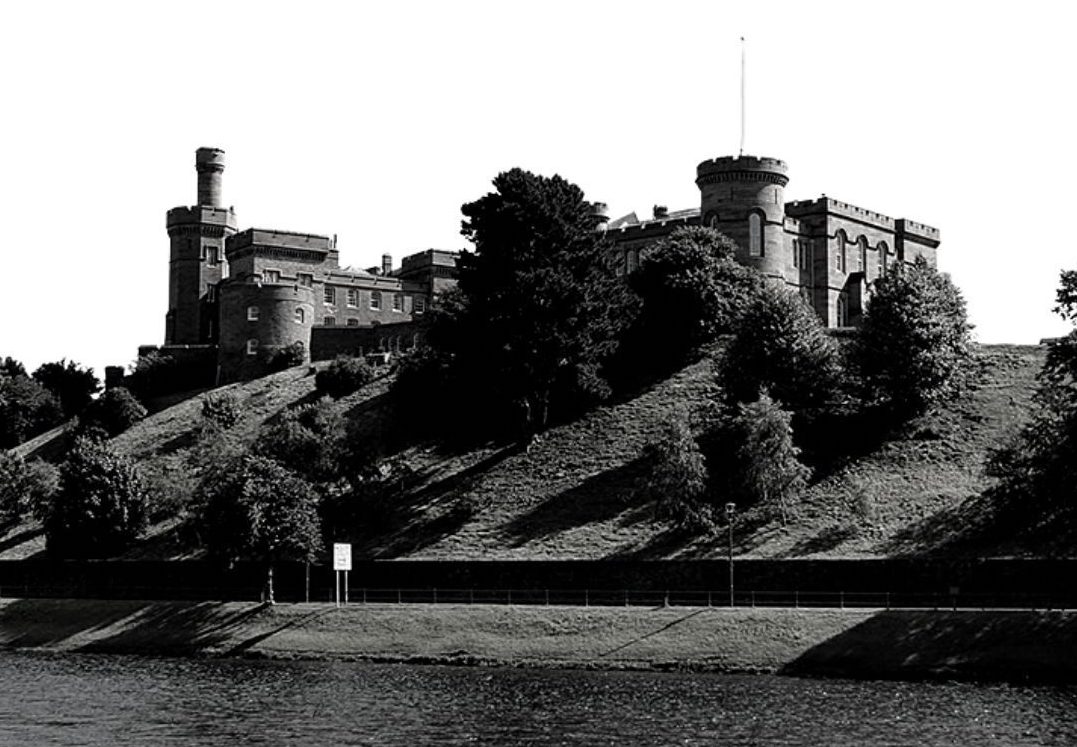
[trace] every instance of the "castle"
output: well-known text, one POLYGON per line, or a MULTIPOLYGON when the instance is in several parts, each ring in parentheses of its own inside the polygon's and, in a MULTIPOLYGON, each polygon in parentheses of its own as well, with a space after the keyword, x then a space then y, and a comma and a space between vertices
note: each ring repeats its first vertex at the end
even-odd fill
MULTIPOLYGON (((326 359, 342 353, 358 354, 406 350, 418 344, 422 318, 436 294, 455 283, 457 252, 432 249, 407 256, 395 270, 390 255, 383 255, 381 266, 364 270, 340 267, 335 237, 256 228, 239 231, 235 210, 220 205, 224 152, 213 147, 196 150, 197 205, 168 210, 166 224, 170 242, 169 298, 164 346, 142 346, 140 356, 153 351, 215 369, 218 384, 264 375, 276 354, 300 342, 307 359, 326 359)), ((738 245, 737 260, 796 290, 829 327, 857 326, 873 282, 894 262, 910 262, 921 256, 934 266, 940 231, 922 223, 888 216, 829 198, 785 203, 787 164, 772 158, 741 156, 712 159, 698 164, 696 183, 701 192, 700 207, 673 212, 656 205, 651 220, 641 220, 633 213, 611 222, 604 204, 593 204, 598 229, 610 240, 613 265, 620 274, 631 273, 638 265, 642 248, 684 226, 710 226, 732 238, 738 245)))

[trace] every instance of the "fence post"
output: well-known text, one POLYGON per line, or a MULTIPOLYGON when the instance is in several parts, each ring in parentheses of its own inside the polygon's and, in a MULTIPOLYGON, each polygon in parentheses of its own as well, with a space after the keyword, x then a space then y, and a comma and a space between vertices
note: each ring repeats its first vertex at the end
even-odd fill
POLYGON ((397 602, 398 604, 402 603, 402 593, 400 589, 398 587, 397 592, 397 602))
POLYGON ((839 607, 840 609, 844 609, 844 592, 840 590, 839 595, 839 607))
POLYGON ((712 606, 712 592, 708 590, 707 597, 707 606, 710 607, 712 606))
POLYGON ((624 590, 624 606, 629 606, 629 597, 628 590, 624 590))
POLYGON ((585 607, 589 607, 589 590, 585 588, 585 607))
POLYGON ((367 603, 367 594, 366 589, 365 587, 361 589, 362 599, 362 603, 365 604, 367 603))
POLYGON ((512 600, 511 589, 510 589, 508 590, 507 591, 507 603, 510 607, 512 604, 512 600))
POLYGON ((547 588, 545 591, 545 605, 549 607, 549 591, 547 588))
POLYGON ((755 606, 755 592, 754 590, 750 592, 750 603, 752 608, 756 607, 755 606))
POLYGON ((437 590, 435 586, 433 589, 433 604, 437 604, 438 603, 437 594, 437 590))
POLYGON ((889 610, 891 605, 890 602, 890 593, 888 590, 885 594, 885 606, 887 610, 889 610))
POLYGON ((794 603, 795 608, 799 608, 799 590, 794 591, 794 599, 795 605, 794 603))

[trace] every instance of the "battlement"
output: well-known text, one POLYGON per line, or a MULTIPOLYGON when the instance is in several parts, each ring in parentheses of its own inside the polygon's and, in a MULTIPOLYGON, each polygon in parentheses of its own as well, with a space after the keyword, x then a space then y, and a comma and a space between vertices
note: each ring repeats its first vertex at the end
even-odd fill
POLYGON ((828 197, 824 196, 813 200, 803 200, 785 203, 786 214, 795 217, 804 217, 810 215, 824 214, 845 217, 882 228, 891 232, 895 230, 895 219, 880 213, 866 209, 828 197))
POLYGON ((235 212, 231 207, 227 208, 202 205, 174 207, 166 212, 166 227, 170 229, 174 226, 194 224, 209 224, 220 225, 236 229, 238 224, 235 212))
POLYGON ((932 227, 928 225, 902 218, 896 220, 897 230, 901 233, 908 234, 924 238, 935 242, 939 241, 940 235, 939 229, 932 227))
POLYGON ((701 162, 697 167, 697 185, 720 182, 757 182, 761 181, 776 184, 784 187, 788 182, 788 165, 783 161, 776 158, 748 156, 727 156, 701 162))
POLYGON ((294 249, 300 249, 328 254, 334 245, 331 237, 322 235, 267 229, 250 228, 236 234, 229 239, 228 246, 229 252, 237 251, 251 246, 269 246, 277 248, 294 249))

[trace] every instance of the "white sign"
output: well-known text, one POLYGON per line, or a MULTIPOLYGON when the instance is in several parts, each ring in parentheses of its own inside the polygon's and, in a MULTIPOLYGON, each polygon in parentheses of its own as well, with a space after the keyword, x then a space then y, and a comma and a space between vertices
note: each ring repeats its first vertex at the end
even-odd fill
POLYGON ((348 543, 334 543, 333 548, 333 567, 334 571, 350 571, 352 568, 351 551, 351 545, 348 543))

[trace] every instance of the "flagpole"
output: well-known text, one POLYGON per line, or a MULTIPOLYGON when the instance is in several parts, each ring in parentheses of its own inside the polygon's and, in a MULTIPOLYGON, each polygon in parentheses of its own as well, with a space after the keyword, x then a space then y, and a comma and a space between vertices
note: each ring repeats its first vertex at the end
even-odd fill
POLYGON ((745 43, 744 36, 740 37, 741 47, 741 126, 739 155, 743 157, 745 136, 745 127, 746 117, 745 112, 746 108, 745 103, 746 94, 745 89, 745 43))

